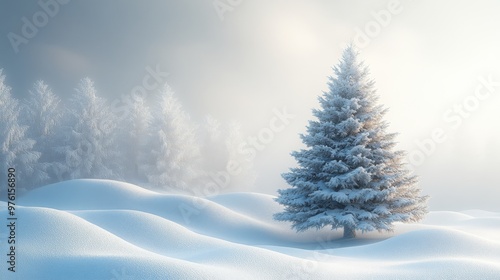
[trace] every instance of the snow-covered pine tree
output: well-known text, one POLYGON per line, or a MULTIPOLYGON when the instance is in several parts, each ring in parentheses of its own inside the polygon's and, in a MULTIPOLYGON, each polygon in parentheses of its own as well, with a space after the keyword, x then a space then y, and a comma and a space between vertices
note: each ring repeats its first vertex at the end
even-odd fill
POLYGON ((57 177, 55 173, 58 165, 62 162, 61 156, 55 152, 55 147, 58 142, 56 130, 60 124, 62 113, 60 105, 60 100, 43 81, 40 80, 35 82, 32 90, 30 90, 29 98, 24 102, 26 123, 29 125, 28 136, 36 141, 34 149, 40 152, 41 156, 37 165, 36 169, 47 174, 46 178, 39 178, 39 184, 44 184, 56 182, 57 177))
POLYGON ((0 169, 0 182, 7 182, 6 174, 7 168, 15 168, 16 172, 17 189, 27 189, 33 187, 37 180, 42 180, 46 178, 46 173, 42 172, 36 168, 41 153, 33 150, 35 141, 27 137, 26 132, 28 128, 27 126, 20 124, 20 109, 19 102, 11 96, 11 88, 5 84, 5 76, 1 73, 4 71, 0 68, 0 169))
POLYGON ((274 214, 275 219, 282 221, 291 221, 294 229, 301 231, 311 228, 319 229, 329 225, 334 229, 343 228, 345 238, 355 237, 355 230, 368 231, 392 231, 394 222, 414 222, 423 218, 427 212, 426 203, 427 197, 420 195, 416 177, 409 174, 403 162, 404 152, 393 150, 395 144, 394 140, 395 134, 386 133, 387 122, 382 119, 387 110, 377 103, 377 97, 374 87, 374 82, 368 78, 368 69, 357 58, 358 53, 352 45, 346 48, 339 65, 333 68, 335 76, 330 78, 329 91, 319 98, 321 109, 312 111, 317 120, 308 122, 307 134, 300 136, 307 148, 292 153, 299 166, 282 175, 291 188, 279 190, 279 196, 276 200, 285 207, 284 212, 274 214))
POLYGON ((154 112, 154 120, 152 126, 152 130, 151 141, 149 145, 151 149, 148 161, 142 168, 143 172, 147 175, 148 180, 153 186, 164 189, 176 189, 180 190, 189 188, 199 176, 200 151, 195 132, 196 128, 190 121, 189 115, 183 110, 181 104, 175 96, 169 85, 165 84, 163 88, 160 92, 160 98, 158 106, 154 112))
POLYGON ((93 81, 87 78, 81 80, 71 101, 71 108, 69 109, 68 120, 66 124, 60 131, 65 134, 64 145, 57 150, 64 155, 65 163, 59 171, 63 176, 64 179, 69 179, 86 178, 115 179, 120 177, 119 159, 115 140, 116 134, 116 117, 111 111, 105 100, 98 96, 94 87, 93 81))
POLYGON ((126 159, 124 163, 125 168, 124 177, 127 180, 142 182, 146 181, 147 179, 141 166, 146 163, 150 153, 149 143, 151 136, 152 115, 149 108, 146 104, 145 99, 141 96, 135 96, 129 104, 127 108, 129 113, 127 115, 123 120, 124 123, 120 126, 122 138, 121 143, 122 148, 121 150, 126 159))

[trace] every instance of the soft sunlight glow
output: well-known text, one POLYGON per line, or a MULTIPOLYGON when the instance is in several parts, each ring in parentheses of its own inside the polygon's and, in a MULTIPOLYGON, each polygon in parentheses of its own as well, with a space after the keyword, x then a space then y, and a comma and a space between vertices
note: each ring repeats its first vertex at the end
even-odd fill
POLYGON ((315 50, 318 46, 318 41, 316 37, 317 34, 314 31, 308 24, 308 23, 291 16, 284 16, 276 19, 270 23, 271 33, 274 37, 272 43, 282 51, 291 55, 305 55, 315 50))

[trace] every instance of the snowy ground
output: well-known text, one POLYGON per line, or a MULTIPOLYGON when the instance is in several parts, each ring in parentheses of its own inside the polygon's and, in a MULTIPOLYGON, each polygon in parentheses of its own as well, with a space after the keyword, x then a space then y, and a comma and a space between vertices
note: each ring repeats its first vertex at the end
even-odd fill
MULTIPOLYGON (((74 180, 40 188, 19 198, 17 234, 17 273, 8 272, 4 260, 0 279, 87 279, 123 280, 128 279, 500 279, 500 214, 477 210, 461 212, 431 212, 422 224, 398 224, 395 232, 390 234, 372 233, 360 235, 354 240, 340 240, 341 233, 324 230, 318 232, 314 230, 299 234, 289 229, 289 224, 272 221, 272 214, 282 209, 273 200, 273 196, 251 193, 240 193, 220 195, 203 199, 186 196, 158 194, 130 184, 103 180, 74 180)), ((2 253, 7 251, 5 246, 6 226, 1 226, 2 253)), ((1 202, 1 217, 6 217, 5 202, 1 202)))

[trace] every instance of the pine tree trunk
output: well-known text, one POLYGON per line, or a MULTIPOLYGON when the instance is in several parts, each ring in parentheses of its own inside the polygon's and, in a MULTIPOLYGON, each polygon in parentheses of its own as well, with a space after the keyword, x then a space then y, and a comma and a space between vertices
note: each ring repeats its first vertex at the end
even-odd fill
POLYGON ((344 231, 343 238, 352 238, 356 237, 356 233, 354 228, 350 226, 344 226, 344 231))

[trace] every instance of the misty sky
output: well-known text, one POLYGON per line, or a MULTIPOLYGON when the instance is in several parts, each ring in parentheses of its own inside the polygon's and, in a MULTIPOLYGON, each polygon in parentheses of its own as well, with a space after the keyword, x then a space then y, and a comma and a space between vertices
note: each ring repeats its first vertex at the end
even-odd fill
POLYGON ((500 32, 499 1, 383 1, 211 0, 167 1, 61 0, 57 10, 44 24, 43 9, 37 1, 12 1, 0 0, 0 65, 15 96, 23 98, 38 78, 46 81, 56 94, 66 100, 80 79, 87 76, 93 79, 99 93, 111 101, 131 92, 132 88, 141 85, 150 68, 170 73, 166 79, 195 121, 201 121, 207 114, 222 120, 236 120, 240 122, 247 137, 255 136, 268 127, 274 115, 273 111, 285 109, 295 117, 258 153, 255 162, 259 176, 254 187, 243 190, 276 194, 276 189, 288 187, 279 175, 295 164, 288 152, 302 147, 298 134, 305 131, 305 126, 311 117, 311 109, 318 106, 317 98, 326 88, 327 76, 332 74, 331 67, 338 62, 343 48, 350 40, 358 44, 362 57, 370 68, 381 102, 391 109, 385 118, 390 122, 390 131, 398 133, 399 148, 407 150, 413 158, 412 168, 419 177, 423 193, 433 196, 430 202, 431 210, 460 210, 476 208, 500 211, 500 190, 497 176, 500 165, 500 112, 500 32), (12 46, 9 34, 23 35, 24 16, 31 23, 37 20, 41 26, 22 43, 12 46), (213 6, 219 4, 219 11, 213 6))

